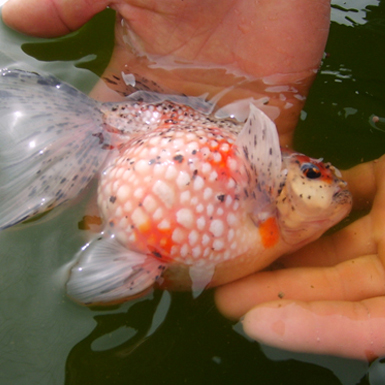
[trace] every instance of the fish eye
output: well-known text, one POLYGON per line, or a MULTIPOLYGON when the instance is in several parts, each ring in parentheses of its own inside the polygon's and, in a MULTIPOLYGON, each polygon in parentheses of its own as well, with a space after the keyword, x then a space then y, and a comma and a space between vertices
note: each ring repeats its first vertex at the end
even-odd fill
POLYGON ((315 179, 320 177, 321 176, 321 172, 317 166, 311 163, 305 163, 301 166, 301 170, 304 175, 308 178, 311 179, 315 179))

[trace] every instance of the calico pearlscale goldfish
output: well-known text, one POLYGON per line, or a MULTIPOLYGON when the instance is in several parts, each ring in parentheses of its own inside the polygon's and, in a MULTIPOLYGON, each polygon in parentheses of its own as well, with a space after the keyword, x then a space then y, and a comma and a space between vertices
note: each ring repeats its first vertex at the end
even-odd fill
POLYGON ((17 70, 0 71, 0 113, 1 147, 0 228, 5 229, 77 196, 96 174, 99 178, 97 205, 104 222, 104 231, 84 247, 71 271, 67 287, 68 294, 77 301, 86 304, 100 304, 120 302, 146 291, 155 283, 164 288, 201 290, 206 287, 219 285, 240 278, 266 266, 283 254, 294 250, 318 237, 347 214, 351 206, 351 198, 346 185, 334 167, 303 155, 280 149, 277 131, 272 121, 256 107, 251 106, 249 116, 245 124, 207 114, 209 104, 197 98, 139 93, 120 103, 100 103, 53 77, 17 70))

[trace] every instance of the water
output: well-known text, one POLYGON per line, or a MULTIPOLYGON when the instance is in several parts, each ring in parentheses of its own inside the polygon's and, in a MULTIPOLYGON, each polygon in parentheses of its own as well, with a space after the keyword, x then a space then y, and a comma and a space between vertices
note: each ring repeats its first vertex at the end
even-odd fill
MULTIPOLYGON (((113 308, 104 309, 89 309, 78 306, 66 298, 63 285, 65 280, 63 268, 84 242, 84 233, 77 227, 94 186, 72 205, 54 211, 35 222, 0 234, 0 385, 113 384, 230 384, 239 383, 275 385, 282 384, 342 385, 369 384, 366 363, 331 357, 290 353, 260 345, 245 338, 239 327, 223 318, 216 310, 210 290, 195 300, 187 293, 154 292, 151 296, 113 308)), ((334 1, 332 28, 321 72, 314 85, 295 136, 295 147, 308 155, 325 158, 342 169, 384 154, 385 136, 380 120, 375 128, 370 120, 372 116, 385 117, 385 59, 383 43, 385 32, 385 3, 374 0, 357 0, 353 2, 334 1)), ((17 62, 34 69, 49 72, 69 82, 85 92, 89 91, 107 64, 112 45, 113 13, 109 10, 78 32, 68 37, 49 41, 29 38, 13 33, 0 24, 0 66, 17 62)), ((372 369, 370 381, 375 384, 382 372, 372 369)))

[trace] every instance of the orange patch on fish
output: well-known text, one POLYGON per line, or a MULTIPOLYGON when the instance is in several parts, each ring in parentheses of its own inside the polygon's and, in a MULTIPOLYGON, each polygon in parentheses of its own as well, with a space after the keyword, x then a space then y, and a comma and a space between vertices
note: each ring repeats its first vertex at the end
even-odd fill
POLYGON ((158 258, 163 261, 168 262, 173 258, 170 258, 171 249, 174 244, 172 240, 173 227, 159 229, 153 221, 147 228, 141 228, 136 230, 135 233, 137 237, 137 243, 138 249, 140 249, 144 252, 148 250, 158 258))
POLYGON ((272 247, 278 242, 280 234, 278 225, 277 224, 276 220, 274 217, 270 217, 265 221, 260 224, 259 228, 259 232, 261 237, 262 243, 265 248, 270 248, 272 247))

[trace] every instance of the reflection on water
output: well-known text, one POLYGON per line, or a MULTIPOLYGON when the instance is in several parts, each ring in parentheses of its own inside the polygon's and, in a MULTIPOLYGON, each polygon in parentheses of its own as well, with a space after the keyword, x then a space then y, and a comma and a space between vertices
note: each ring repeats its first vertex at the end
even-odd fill
MULTIPOLYGON (((323 358, 315 356, 306 360, 297 355, 273 355, 270 350, 269 359, 257 344, 246 339, 232 328, 232 324, 217 313, 210 290, 194 301, 189 293, 155 292, 146 298, 105 310, 84 308, 73 303, 65 297, 63 282, 66 278, 61 267, 69 263, 76 252, 84 243, 83 234, 78 228, 88 197, 84 197, 73 205, 52 212, 32 223, 0 233, 0 384, 25 385, 36 384, 49 385, 64 384, 196 384, 212 383, 229 384, 240 383, 350 385, 347 374, 356 368, 356 378, 360 377, 356 362, 347 360, 340 361, 338 371, 323 358)), ((353 3, 349 1, 349 7, 359 11, 335 9, 347 22, 334 23, 321 73, 312 90, 296 135, 296 148, 315 157, 325 157, 342 168, 382 155, 385 147, 385 133, 380 130, 385 111, 383 39, 384 28, 375 18, 383 14, 384 2, 366 0, 353 3), (373 115, 380 118, 373 127, 373 115), (345 18, 347 14, 355 23, 345 18)), ((76 42, 77 34, 65 40, 56 40, 49 47, 52 62, 38 61, 24 52, 38 56, 40 40, 19 36, 0 25, 0 63, 2 67, 15 62, 24 63, 27 67, 50 72, 86 91, 90 90, 96 78, 87 68, 95 65, 97 74, 100 70, 98 47, 76 56, 66 56, 76 42)), ((79 35, 87 42, 93 32, 92 25, 79 35)), ((370 376, 381 376, 373 365, 370 376)), ((112 26, 113 18, 109 12, 105 19, 112 26)), ((345 2, 333 1, 337 5, 346 8, 345 2)), ((365 364, 358 368, 364 377, 365 364)), ((365 377, 359 384, 370 384, 365 377)))
POLYGON ((331 0, 332 5, 331 20, 339 24, 349 26, 353 26, 365 24, 367 20, 366 16, 373 6, 378 6, 381 0, 348 0, 350 1, 342 0, 331 0))

